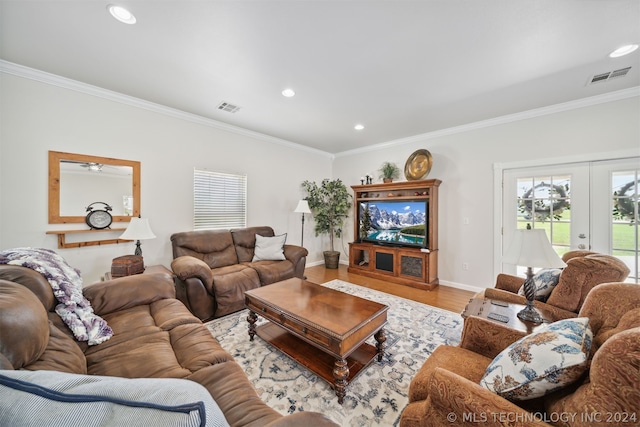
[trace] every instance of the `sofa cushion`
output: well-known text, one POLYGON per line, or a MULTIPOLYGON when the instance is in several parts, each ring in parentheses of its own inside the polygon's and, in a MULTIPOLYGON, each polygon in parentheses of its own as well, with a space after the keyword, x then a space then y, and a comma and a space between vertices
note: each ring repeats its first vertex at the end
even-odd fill
POLYGON ((189 324, 200 327, 201 325, 188 311, 184 305, 175 299, 163 299, 147 305, 142 305, 107 314, 105 318, 114 329, 114 337, 99 346, 90 347, 86 350, 87 370, 88 374, 115 376, 130 378, 146 377, 151 378, 164 377, 183 378, 191 374, 189 368, 180 364, 175 351, 180 347, 172 335, 172 330, 181 325, 189 324))
POLYGON ((538 331, 517 341, 498 354, 488 367, 479 384, 509 400, 527 400, 543 396, 570 384, 577 380, 587 369, 592 336, 587 317, 562 320, 543 327, 538 331))
POLYGON ((239 263, 231 233, 227 230, 199 230, 197 231, 175 233, 171 237, 174 258, 181 256, 191 256, 202 260, 212 269, 231 265, 239 263))
POLYGON ((14 426, 47 425, 64 426, 105 426, 122 425, 133 426, 184 425, 225 427, 229 425, 220 409, 206 388, 193 381, 176 379, 130 379, 72 374, 50 371, 0 371, 0 394, 4 396, 0 402, 0 413, 4 424, 14 426))
POLYGON ((257 226, 255 227, 251 227, 239 229, 232 229, 231 232, 232 238, 236 249, 237 257, 239 263, 250 262, 253 258, 256 239, 255 236, 258 235, 265 237, 273 237, 275 234, 272 228, 268 226, 257 226))
MULTIPOLYGON (((540 301, 545 302, 555 287, 558 283, 558 282, 563 269, 552 268, 547 269, 541 269, 533 276, 533 280, 536 290, 535 299, 540 301)), ((523 284, 518 291, 518 295, 525 296, 523 284)))
POLYGON ((248 290, 260 287, 260 280, 255 269, 242 264, 212 270, 214 277, 213 284, 213 289, 218 305, 218 309, 215 314, 218 317, 244 308, 244 292, 248 290))
POLYGON ((291 278, 295 276, 294 266, 292 262, 288 260, 282 261, 258 261, 246 264, 257 272, 262 286, 274 283, 291 278))
POLYGON ((264 237, 258 234, 255 237, 255 244, 254 255, 252 260, 253 262, 266 260, 277 261, 285 260, 284 249, 287 233, 281 235, 270 237, 264 237))
POLYGON ((45 350, 49 342, 49 323, 47 313, 41 302, 35 294, 22 285, 4 280, 0 280, 0 351, 11 363, 15 369, 19 369, 38 360, 45 350))
POLYGON ((87 374, 87 363, 86 358, 80 347, 81 344, 73 338, 69 336, 51 323, 49 323, 50 334, 49 335, 49 341, 44 352, 37 361, 28 365, 24 366, 24 369, 33 370, 51 370, 79 374, 87 374))

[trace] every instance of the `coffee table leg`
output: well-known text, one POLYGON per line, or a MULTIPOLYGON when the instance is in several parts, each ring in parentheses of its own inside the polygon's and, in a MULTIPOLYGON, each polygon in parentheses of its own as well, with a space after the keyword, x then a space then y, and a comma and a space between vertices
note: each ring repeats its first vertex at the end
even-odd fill
POLYGON ((247 318, 249 325, 248 333, 250 337, 250 341, 253 341, 256 334, 256 323, 258 318, 256 314, 252 311, 249 311, 247 318))
POLYGON ((382 328, 377 332, 375 333, 374 337, 376 341, 377 354, 377 358, 378 362, 382 362, 384 353, 386 338, 386 334, 383 328, 382 328))
POLYGON ((338 398, 338 403, 342 405, 346 392, 347 380, 349 373, 349 369, 347 365, 347 361, 344 359, 336 359, 334 366, 333 375, 335 379, 335 393, 338 398))

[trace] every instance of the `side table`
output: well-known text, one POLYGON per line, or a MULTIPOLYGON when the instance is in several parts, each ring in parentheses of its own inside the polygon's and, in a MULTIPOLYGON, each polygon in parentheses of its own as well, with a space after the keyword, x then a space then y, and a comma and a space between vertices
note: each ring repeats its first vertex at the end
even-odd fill
MULTIPOLYGON (((176 277, 174 273, 163 265, 153 265, 149 266, 146 266, 145 269, 142 274, 164 273, 168 274, 175 280, 176 277)), ((103 280, 111 280, 111 272, 106 272, 104 275, 103 280)))
POLYGON ((530 334, 534 332, 546 324, 554 322, 553 316, 547 310, 536 308, 543 319, 543 323, 538 324, 522 320, 517 317, 517 313, 526 307, 523 305, 485 298, 472 298, 460 315, 465 319, 470 316, 477 316, 506 326, 513 329, 530 334))

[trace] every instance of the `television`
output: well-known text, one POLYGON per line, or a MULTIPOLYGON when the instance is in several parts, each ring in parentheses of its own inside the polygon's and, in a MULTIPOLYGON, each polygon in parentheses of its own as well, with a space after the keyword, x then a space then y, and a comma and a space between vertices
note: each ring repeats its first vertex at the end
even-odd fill
POLYGON ((359 228, 361 241, 375 243, 383 245, 406 246, 424 248, 428 248, 428 200, 387 200, 377 201, 362 201, 358 202, 359 216, 359 228), (369 220, 367 225, 367 210, 369 220))

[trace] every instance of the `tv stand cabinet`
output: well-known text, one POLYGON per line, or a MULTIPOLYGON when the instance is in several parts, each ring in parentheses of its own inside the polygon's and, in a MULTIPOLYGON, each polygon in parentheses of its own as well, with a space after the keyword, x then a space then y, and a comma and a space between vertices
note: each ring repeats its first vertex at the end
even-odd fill
POLYGON ((427 290, 431 290, 438 286, 438 188, 441 180, 425 180, 352 186, 354 193, 354 236, 360 236, 360 230, 361 220, 359 207, 361 203, 396 200, 405 200, 409 201, 428 200, 427 225, 427 249, 408 246, 400 246, 380 244, 358 240, 349 244, 349 272, 427 290))

